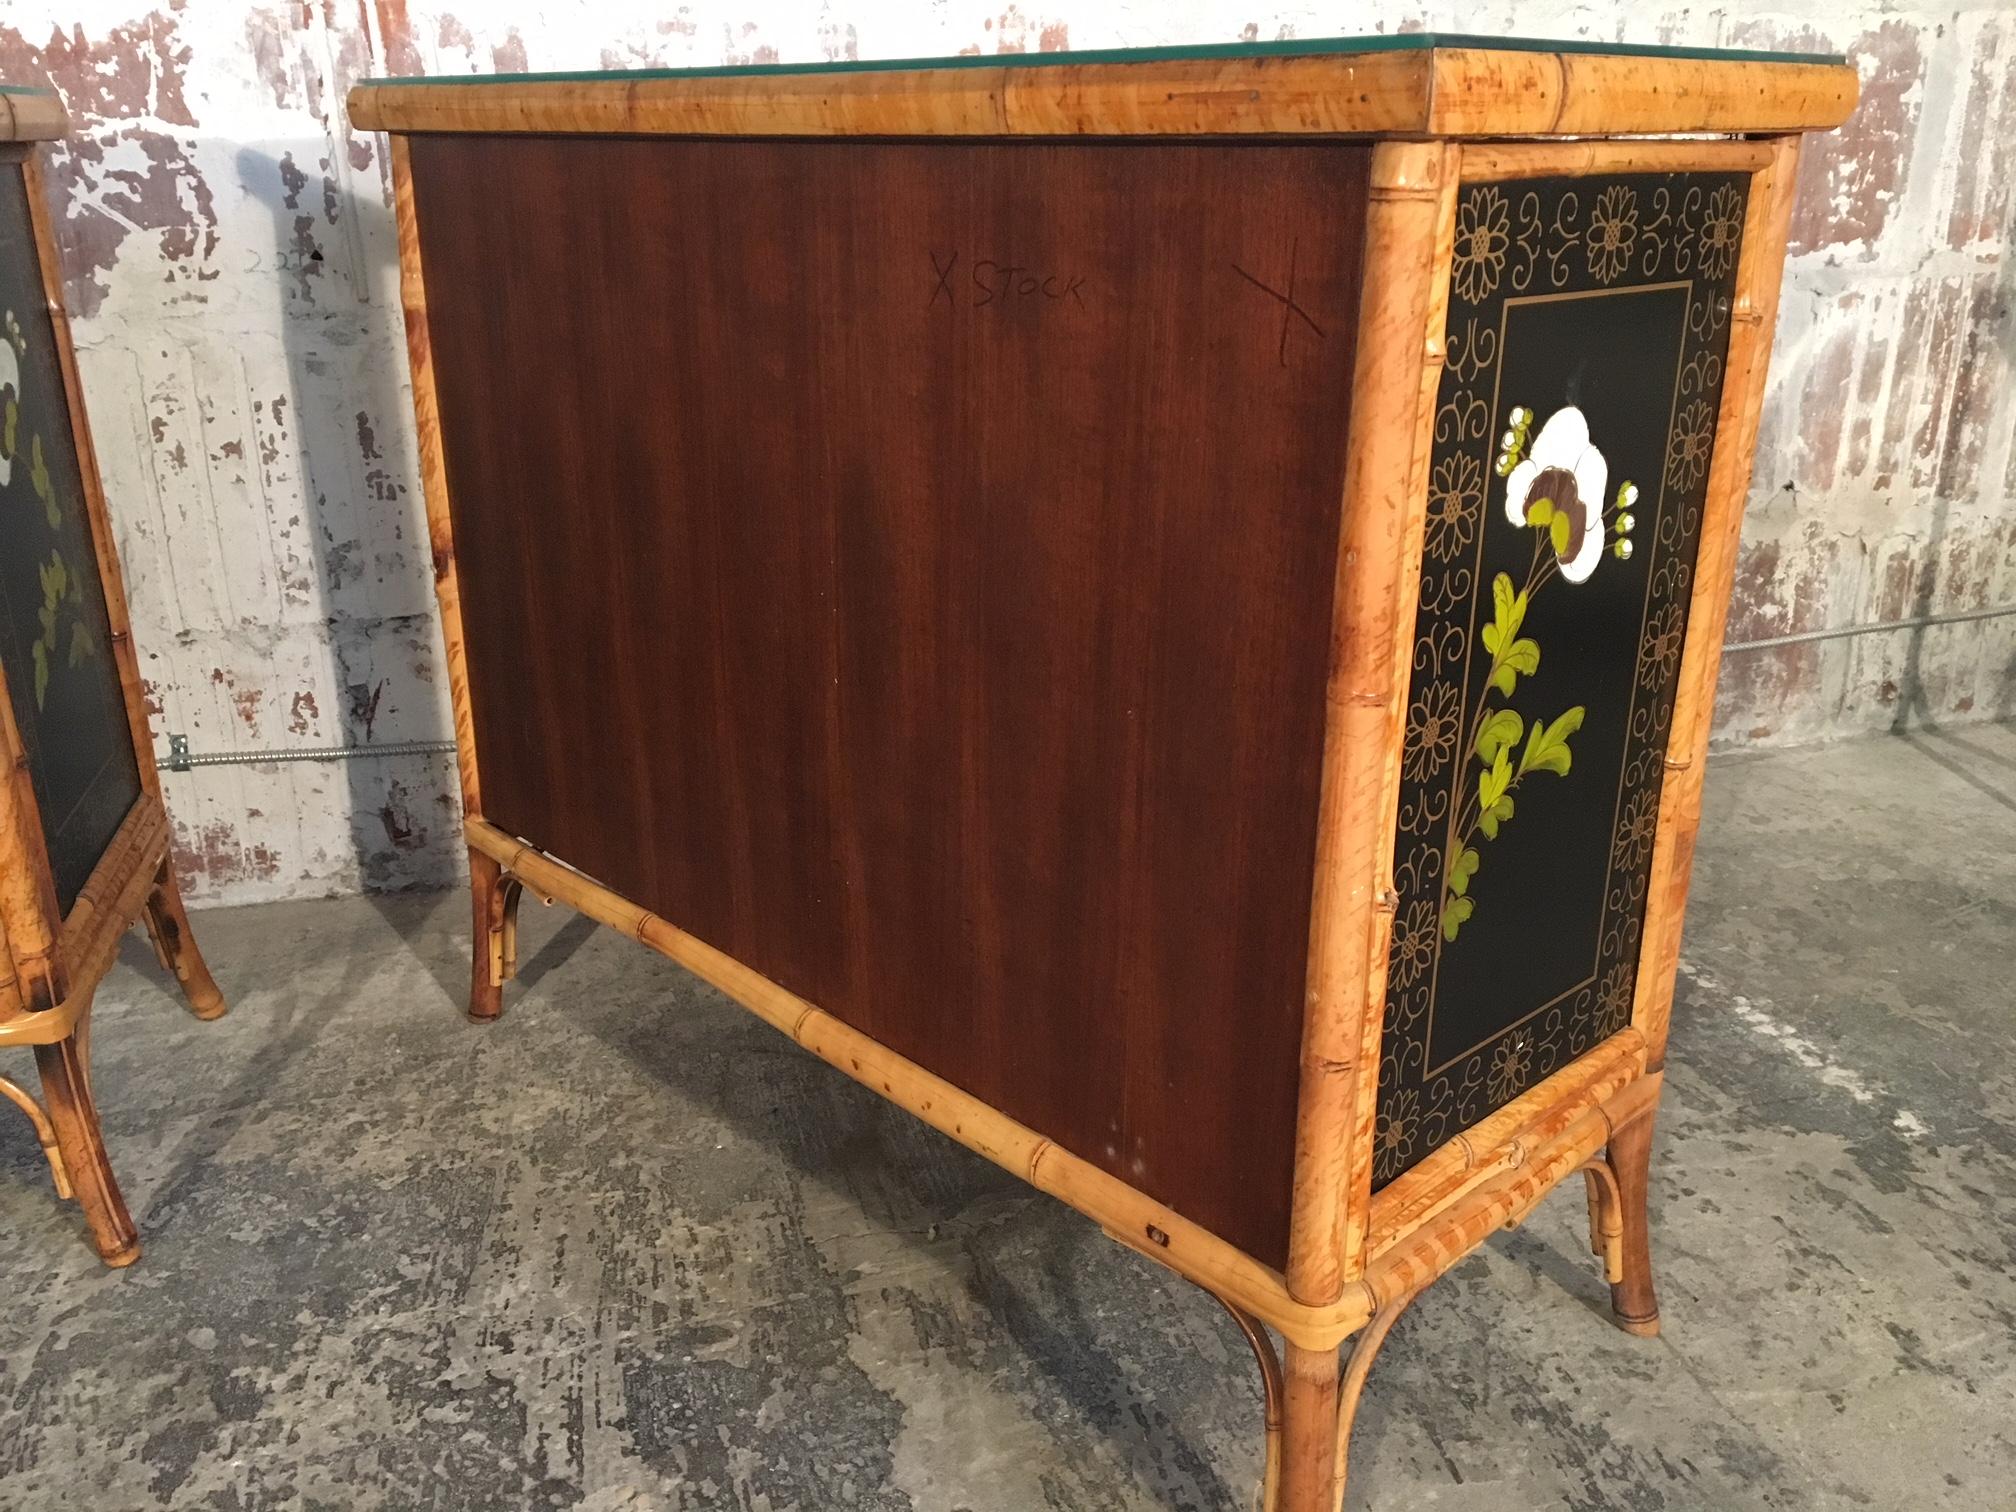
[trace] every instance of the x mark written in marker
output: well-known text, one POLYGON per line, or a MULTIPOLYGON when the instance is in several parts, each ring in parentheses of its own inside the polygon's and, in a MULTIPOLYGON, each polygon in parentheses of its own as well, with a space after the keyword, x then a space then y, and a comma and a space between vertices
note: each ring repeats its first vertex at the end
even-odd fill
POLYGON ((1287 366, 1286 349, 1289 330, 1293 319, 1298 318, 1321 340, 1326 336, 1324 330, 1295 298, 1295 281, 1299 239, 1291 245, 1291 254, 1286 293, 1274 288, 1235 263, 1229 264, 1235 273, 1280 303, 1283 307, 1279 347, 1279 358, 1282 366, 1287 366))

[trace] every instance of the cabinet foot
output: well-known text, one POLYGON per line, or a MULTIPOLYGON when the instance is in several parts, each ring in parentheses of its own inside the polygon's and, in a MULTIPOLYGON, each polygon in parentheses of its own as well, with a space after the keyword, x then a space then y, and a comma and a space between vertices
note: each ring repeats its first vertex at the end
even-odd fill
POLYGON ((227 1004, 210 973, 193 936, 171 862, 164 859, 144 906, 144 923, 161 965, 175 976, 181 986, 190 1012, 200 1020, 213 1020, 227 1012, 227 1004))
POLYGON ((1346 1346, 1342 1367, 1336 1349, 1305 1349, 1287 1342, 1285 1365, 1264 1325, 1222 1298, 1218 1299, 1239 1325, 1261 1367, 1266 1408, 1266 1446, 1259 1512, 1342 1512, 1350 1436, 1367 1376, 1395 1321, 1418 1292, 1384 1306, 1346 1346))
POLYGON ((472 983, 468 1017, 475 1022, 492 1022, 501 1016, 503 985, 517 974, 516 930, 518 905, 523 883, 503 870, 498 861, 473 847, 469 854, 473 914, 472 983))
POLYGON ((70 1036, 57 1042, 34 1046, 46 1104, 47 1121, 59 1156, 51 1161, 60 1193, 66 1187, 84 1212, 93 1243, 106 1266, 117 1268, 132 1264, 141 1255, 137 1231, 128 1212, 107 1155, 89 1081, 89 1006, 87 1002, 70 1036))
POLYGON ((1604 1156, 1585 1165, 1591 1209, 1592 1248, 1605 1258, 1606 1277, 1611 1284, 1613 1313, 1620 1328, 1640 1337, 1657 1337, 1661 1326, 1650 1255, 1648 1209, 1653 1117, 1649 1113, 1613 1130, 1604 1156))

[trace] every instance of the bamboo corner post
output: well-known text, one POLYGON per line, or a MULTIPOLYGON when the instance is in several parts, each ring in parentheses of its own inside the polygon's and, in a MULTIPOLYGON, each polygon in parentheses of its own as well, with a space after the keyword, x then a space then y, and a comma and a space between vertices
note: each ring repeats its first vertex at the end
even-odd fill
POLYGON ((0 83, 0 405, 0 861, 0 1044, 33 1048, 43 1095, 0 1077, 0 1092, 25 1115, 47 1158, 56 1195, 79 1203, 95 1247, 107 1266, 126 1266, 139 1257, 139 1242, 105 1149, 89 1075, 90 1009, 126 929, 144 923, 163 967, 175 976, 194 1017, 214 1020, 227 1008, 193 937, 169 856, 169 833, 112 530, 95 460, 62 291, 38 144, 64 134, 66 114, 52 91, 0 83))
POLYGON ((1265 1389, 1264 1508, 1336 1512, 1356 1409, 1394 1324, 1458 1259, 1580 1173, 1595 1256, 1623 1329, 1656 1332, 1648 1179, 1712 698, 1802 133, 1838 126, 1856 102, 1855 74, 1840 59, 1425 36, 1011 58, 368 82, 350 93, 352 122, 389 133, 405 321, 472 873, 471 1018, 495 1021, 514 970, 520 890, 567 903, 682 965, 815 1055, 1214 1295, 1255 1352, 1265 1389))

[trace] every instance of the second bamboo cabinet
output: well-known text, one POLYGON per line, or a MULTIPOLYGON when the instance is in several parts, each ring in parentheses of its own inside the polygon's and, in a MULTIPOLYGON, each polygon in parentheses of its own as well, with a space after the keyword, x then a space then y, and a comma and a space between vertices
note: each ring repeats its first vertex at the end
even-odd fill
POLYGON ((0 1074, 0 1095, 25 1115, 42 1147, 57 1196, 77 1201, 98 1256, 111 1268, 138 1260, 140 1242, 103 1139, 90 1076, 91 1008, 125 931, 144 922, 163 968, 172 971, 197 1018, 216 1019, 227 1008, 193 939, 170 857, 169 834, 110 519, 96 464, 65 308, 42 154, 68 127, 65 110, 53 91, 0 82, 0 1048, 33 1048, 42 1096, 0 1074))

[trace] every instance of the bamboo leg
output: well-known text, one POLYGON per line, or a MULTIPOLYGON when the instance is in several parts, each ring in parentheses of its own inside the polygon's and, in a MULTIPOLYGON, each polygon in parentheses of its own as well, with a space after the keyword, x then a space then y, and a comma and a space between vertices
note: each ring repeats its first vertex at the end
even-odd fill
POLYGON ((1656 1337, 1659 1331, 1659 1312, 1651 1265, 1648 1216, 1649 1174, 1654 1117, 1649 1113, 1612 1131, 1608 1145, 1608 1163, 1616 1179, 1622 1230, 1621 1278, 1612 1284, 1613 1311, 1621 1328, 1643 1337, 1656 1337))
POLYGON ((89 1082, 88 1042, 90 1006, 87 1002, 73 1033, 63 1041, 34 1047, 50 1120, 72 1192, 85 1214, 95 1247, 107 1267, 131 1265, 141 1255, 137 1232, 123 1200, 107 1156, 89 1082))
POLYGON ((1417 1289, 1383 1305, 1351 1343, 1341 1373, 1335 1351, 1309 1351, 1288 1343, 1279 1512, 1342 1512, 1347 1480, 1349 1443, 1368 1373, 1399 1316, 1419 1293, 1417 1289))
POLYGON ((1336 1350, 1306 1350, 1290 1341, 1286 1343, 1279 1512, 1332 1512, 1338 1493, 1336 1454, 1338 1440, 1340 1380, 1336 1350))
POLYGON ((476 1022, 494 1022, 501 1014, 503 984, 516 975, 516 935, 517 909, 522 890, 521 880, 505 872, 497 860, 472 847, 470 860, 474 937, 472 949, 472 987, 468 1016, 476 1022))
POLYGON ((215 1020, 227 1011, 226 1001, 215 983, 196 944, 170 861, 164 861, 157 873, 154 886, 145 903, 144 921, 162 966, 179 980, 191 1013, 200 1020, 215 1020))

